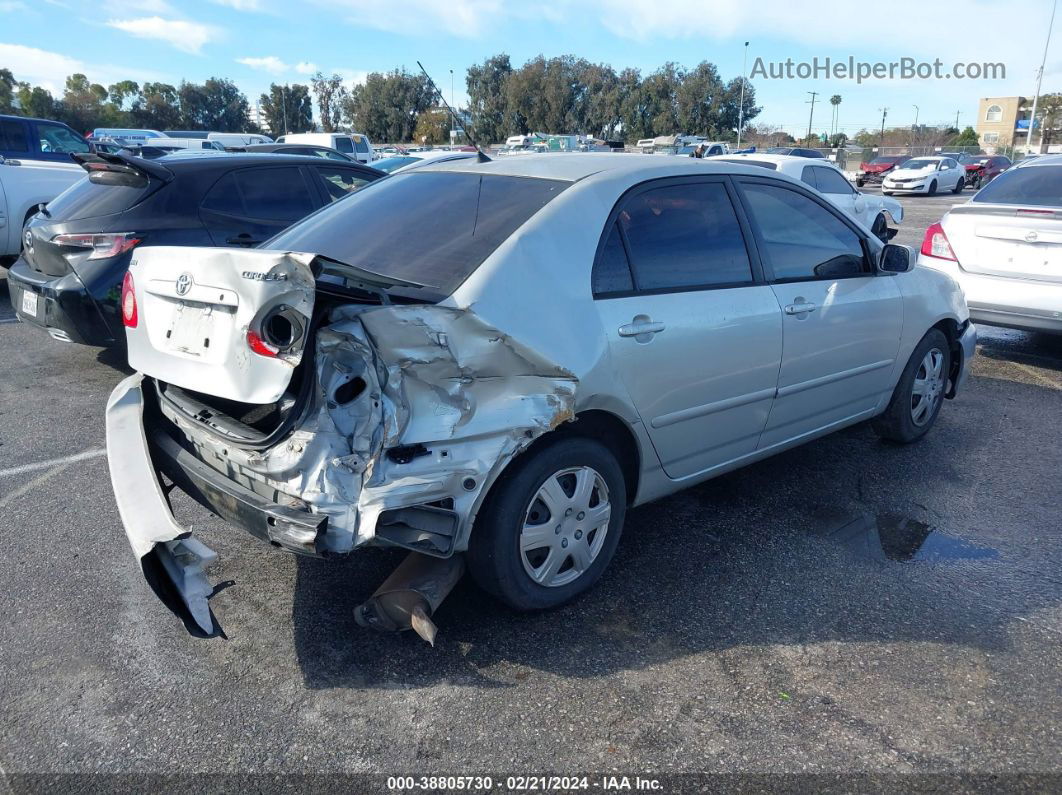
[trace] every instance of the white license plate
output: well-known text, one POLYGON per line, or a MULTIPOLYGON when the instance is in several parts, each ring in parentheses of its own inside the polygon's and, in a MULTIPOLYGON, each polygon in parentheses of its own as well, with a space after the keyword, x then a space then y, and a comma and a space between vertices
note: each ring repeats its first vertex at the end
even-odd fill
POLYGON ((213 321, 214 313, 212 307, 205 307, 182 305, 175 311, 168 340, 170 349, 197 356, 204 355, 209 345, 209 340, 213 332, 213 321))
POLYGON ((38 311, 38 301, 37 294, 27 290, 22 292, 22 313, 36 318, 38 311))

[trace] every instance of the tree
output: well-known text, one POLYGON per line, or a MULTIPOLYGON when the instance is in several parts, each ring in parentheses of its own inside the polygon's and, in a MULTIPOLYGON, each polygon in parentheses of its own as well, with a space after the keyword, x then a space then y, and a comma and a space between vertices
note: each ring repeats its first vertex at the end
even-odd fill
POLYGON ((38 86, 32 86, 26 82, 20 82, 16 93, 22 115, 43 118, 56 118, 56 101, 48 91, 38 86))
POLYGON ((705 61, 689 72, 679 72, 677 76, 679 83, 676 90, 677 112, 677 129, 684 133, 709 136, 715 138, 721 137, 723 126, 737 128, 737 116, 733 120, 733 124, 723 124, 722 112, 725 90, 715 65, 705 61))
POLYGON ((745 85, 743 95, 741 89, 743 78, 734 78, 725 86, 719 124, 719 135, 728 139, 735 138, 739 123, 746 124, 760 114, 762 107, 755 105, 755 89, 748 80, 744 80, 745 85), (743 113, 738 112, 743 106, 743 113))
POLYGON ((509 110, 507 102, 506 84, 513 71, 508 54, 499 54, 486 59, 482 64, 474 65, 467 70, 466 83, 469 99, 469 108, 472 118, 472 131, 475 138, 484 144, 503 141, 513 132, 512 115, 509 110))
POLYGON ((144 83, 139 94, 133 101, 130 113, 132 126, 151 129, 164 130, 179 126, 181 122, 178 91, 173 85, 159 82, 144 83))
POLYGON ((102 85, 91 83, 84 74, 76 73, 67 77, 65 84, 65 90, 57 116, 77 130, 82 131, 91 129, 98 124, 107 125, 113 122, 120 121, 115 114, 106 115, 103 104, 109 94, 102 85))
POLYGON ((419 115, 439 101, 438 95, 424 75, 412 75, 404 69, 397 69, 387 73, 370 73, 363 84, 356 86, 342 102, 342 118, 359 132, 363 132, 375 141, 403 142, 412 140, 419 115))
POLYGON ((10 114, 14 112, 14 100, 16 85, 16 81, 12 72, 6 68, 0 68, 0 113, 10 114))
POLYGON ((836 134, 839 121, 839 106, 842 101, 841 95, 836 94, 831 96, 829 101, 832 107, 831 132, 836 134))
MULTIPOLYGON (((338 128, 344 103, 344 99, 347 93, 342 83, 342 76, 335 73, 326 78, 319 70, 311 79, 318 106, 318 113, 323 131, 332 132, 338 128)), ((374 137, 370 133, 370 138, 374 137)))
POLYGON ((450 114, 444 110, 425 110, 418 115, 413 136, 413 140, 418 143, 431 144, 439 144, 448 141, 451 122, 450 114))
POLYGON ((211 77, 201 85, 182 81, 177 91, 180 113, 181 124, 189 128, 225 132, 238 132, 247 128, 249 106, 246 98, 232 81, 224 78, 211 77))
POLYGON ((1030 131, 1030 141, 1035 140, 1042 145, 1047 145, 1051 143, 1059 128, 1062 124, 1062 94, 1058 93, 1041 95, 1038 100, 1038 107, 1039 123, 1035 126, 1040 132, 1039 138, 1033 138, 1030 131))
POLYGON ((262 94, 259 101, 260 107, 270 131, 274 136, 289 133, 307 132, 313 129, 313 102, 308 85, 297 84, 281 86, 273 83, 268 94, 262 94))
POLYGON ((977 133, 971 126, 967 126, 961 133, 951 141, 951 145, 961 147, 975 147, 979 146, 979 139, 977 133))

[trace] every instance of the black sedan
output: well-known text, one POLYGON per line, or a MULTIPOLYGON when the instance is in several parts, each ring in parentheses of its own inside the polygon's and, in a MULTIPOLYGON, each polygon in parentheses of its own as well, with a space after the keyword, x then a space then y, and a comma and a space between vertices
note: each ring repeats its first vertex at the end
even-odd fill
POLYGON ((232 246, 250 247, 264 241, 302 217, 386 175, 365 165, 304 156, 199 152, 145 160, 123 151, 115 154, 92 154, 76 156, 89 175, 49 203, 25 227, 23 253, 8 273, 10 299, 19 319, 46 329, 57 340, 108 347, 124 341, 119 304, 122 280, 136 248, 149 245, 232 246))

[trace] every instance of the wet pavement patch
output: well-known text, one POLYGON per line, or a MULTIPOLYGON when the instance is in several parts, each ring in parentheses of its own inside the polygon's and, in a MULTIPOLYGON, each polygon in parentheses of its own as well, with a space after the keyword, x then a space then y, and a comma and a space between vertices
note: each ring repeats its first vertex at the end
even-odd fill
POLYGON ((837 544, 860 558, 885 562, 912 563, 945 563, 953 561, 988 560, 998 558, 997 550, 970 542, 942 531, 926 523, 896 514, 864 514, 826 515, 818 518, 814 535, 837 544))

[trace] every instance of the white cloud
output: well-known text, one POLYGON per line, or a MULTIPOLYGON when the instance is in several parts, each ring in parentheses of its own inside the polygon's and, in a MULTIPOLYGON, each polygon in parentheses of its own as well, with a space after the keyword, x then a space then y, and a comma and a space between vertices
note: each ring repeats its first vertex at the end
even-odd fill
POLYGON ((288 71, 292 68, 277 57, 271 55, 260 57, 247 57, 235 59, 237 62, 257 70, 268 72, 275 75, 279 75, 288 71))
POLYGON ((257 0, 211 0, 216 4, 230 7, 239 11, 257 11, 261 9, 261 3, 257 0))
POLYGON ((318 67, 315 63, 303 61, 298 63, 294 68, 296 72, 302 75, 312 75, 319 71, 318 67))
POLYGON ((107 64, 91 64, 57 53, 17 44, 0 43, 0 63, 11 70, 17 80, 41 86, 55 95, 61 94, 64 88, 66 77, 75 73, 85 74, 91 81, 105 85, 125 79, 131 79, 139 81, 165 79, 164 75, 137 67, 125 67, 107 64))
POLYGON ((176 19, 166 19, 156 16, 123 20, 116 19, 106 22, 108 26, 125 32, 140 38, 159 40, 167 43, 179 50, 191 54, 200 54, 203 46, 220 38, 220 31, 210 26, 199 23, 176 19))
POLYGON ((17 11, 22 11, 27 10, 27 6, 19 0, 2 0, 0 3, 0 13, 7 13, 17 11))

